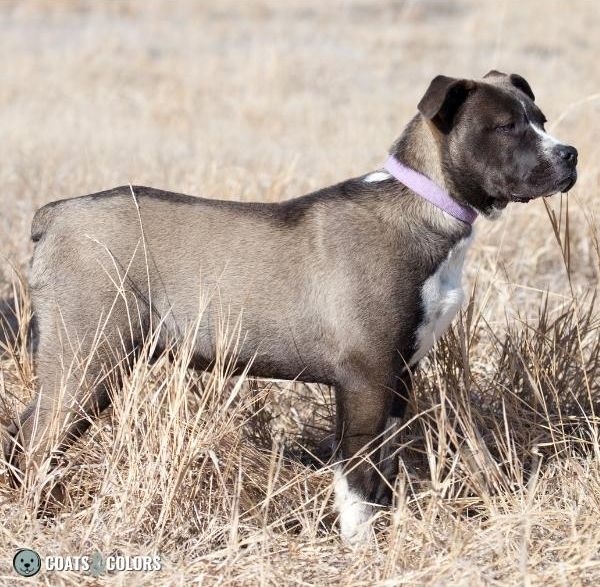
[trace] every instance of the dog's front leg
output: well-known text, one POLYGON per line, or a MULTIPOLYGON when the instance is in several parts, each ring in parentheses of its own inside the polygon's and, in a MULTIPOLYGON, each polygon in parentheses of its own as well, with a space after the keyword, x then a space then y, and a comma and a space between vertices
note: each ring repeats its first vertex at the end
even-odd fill
POLYGON ((340 531, 344 540, 354 543, 364 541, 370 533, 369 520, 375 512, 376 500, 382 478, 377 466, 383 434, 392 401, 392 395, 389 388, 382 384, 374 382, 362 377, 345 378, 344 383, 336 387, 337 421, 337 444, 341 459, 335 477, 335 501, 339 516, 340 531))
POLYGON ((391 407, 386 424, 386 428, 381 450, 379 468, 383 475, 384 480, 379 486, 376 502, 380 504, 392 504, 393 489, 399 468, 399 438, 403 423, 407 403, 411 392, 413 376, 413 370, 406 366, 396 380, 395 389, 392 395, 391 407))

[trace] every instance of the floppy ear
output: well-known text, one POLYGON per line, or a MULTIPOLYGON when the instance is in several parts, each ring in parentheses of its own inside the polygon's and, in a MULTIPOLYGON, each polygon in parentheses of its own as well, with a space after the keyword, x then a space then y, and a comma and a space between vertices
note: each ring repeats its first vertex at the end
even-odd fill
POLYGON ((517 74, 510 74, 509 78, 513 86, 514 86, 530 97, 532 101, 535 101, 535 97, 531 88, 528 82, 521 76, 517 74))
POLYGON ((508 75, 505 73, 501 72, 497 70, 490 70, 488 73, 483 76, 484 79, 490 77, 505 77, 508 75))
POLYGON ((535 97, 531 88, 528 82, 521 76, 517 74, 512 74, 508 75, 504 73, 500 72, 496 70, 492 70, 484 76, 484 79, 490 77, 507 77, 511 84, 515 87, 520 90, 529 97, 533 101, 535 101, 535 97))
POLYGON ((426 118, 432 121, 439 130, 445 134, 451 130, 454 118, 459 108, 465 100, 469 92, 476 86, 472 80, 452 78, 440 74, 433 79, 424 95, 418 105, 419 112, 426 118))

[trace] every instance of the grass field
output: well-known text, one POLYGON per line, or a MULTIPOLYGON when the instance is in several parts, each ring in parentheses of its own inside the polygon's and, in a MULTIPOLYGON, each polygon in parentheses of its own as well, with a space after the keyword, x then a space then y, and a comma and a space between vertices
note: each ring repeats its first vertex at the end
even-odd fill
POLYGON ((401 440, 403 461, 393 510, 380 515, 377 542, 353 551, 340 543, 332 508, 330 467, 314 467, 306 451, 319 455, 332 422, 331 391, 323 387, 229 379, 227 359, 205 375, 187 371, 184 356, 137 364, 115 406, 68 455, 60 470, 70 497, 53 519, 35 518, 42 482, 13 491, 0 462, 0 584, 137 585, 578 585, 600 584, 600 309, 594 296, 600 275, 600 70, 600 22, 595 1, 387 0, 276 1, 0 0, 0 130, 0 298, 14 301, 19 319, 4 320, 17 333, 0 338, 0 423, 6 424, 31 396, 35 380, 27 350, 28 296, 18 277, 27 275, 30 221, 36 208, 51 200, 93 192, 130 182, 198 195, 247 200, 281 200, 378 168, 434 74, 479 77, 491 69, 519 73, 529 80, 554 134, 579 149, 579 181, 569 195, 508 208, 498 222, 477 221, 476 240, 465 265, 470 304, 419 372, 401 440), (161 555, 161 572, 123 572, 96 577, 76 572, 43 572, 34 579, 19 579, 12 568, 13 553, 24 546, 45 555, 161 555))

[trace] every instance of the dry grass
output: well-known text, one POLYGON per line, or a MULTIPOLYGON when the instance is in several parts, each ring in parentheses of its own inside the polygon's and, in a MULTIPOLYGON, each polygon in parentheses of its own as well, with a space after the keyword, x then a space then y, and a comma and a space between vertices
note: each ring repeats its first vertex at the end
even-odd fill
POLYGON ((185 350, 172 361, 138 362, 115 406, 68 455, 60 470, 70 499, 51 521, 33 515, 44 479, 16 492, 0 477, 0 582, 17 584, 10 560, 17 547, 29 546, 44 554, 162 554, 161 573, 124 573, 97 578, 71 573, 40 574, 40 581, 55 584, 124 584, 423 585, 594 585, 600 583, 600 440, 600 316, 594 295, 600 272, 598 197, 600 182, 597 9, 594 2, 378 1, 205 2, 33 0, 0 2, 0 48, 4 74, 0 90, 0 244, 0 297, 9 297, 14 283, 19 319, 0 362, 0 420, 5 423, 31 394, 35 380, 27 351, 28 296, 10 267, 25 275, 30 249, 27 232, 33 211, 44 202, 131 182, 210 196, 279 200, 375 168, 413 110, 430 78, 439 72, 477 77, 492 68, 519 72, 530 80, 555 134, 580 149, 580 180, 569 196, 510 208, 498 223, 478 222, 477 242, 468 259, 467 276, 472 292, 470 304, 418 376, 407 423, 400 436, 404 466, 396 487, 396 508, 380 515, 378 542, 355 553, 342 546, 332 525, 331 470, 311 465, 320 455, 332 420, 329 389, 228 379, 228 353, 213 373, 201 375, 186 370, 185 350))

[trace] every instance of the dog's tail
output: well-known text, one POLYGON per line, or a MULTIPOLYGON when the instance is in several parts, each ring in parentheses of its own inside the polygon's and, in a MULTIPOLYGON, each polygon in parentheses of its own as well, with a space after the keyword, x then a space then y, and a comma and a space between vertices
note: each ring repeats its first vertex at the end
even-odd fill
POLYGON ((38 209, 33 218, 31 226, 31 238, 34 243, 37 243, 44 235, 51 224, 54 217, 54 209, 59 202, 53 202, 38 209))

